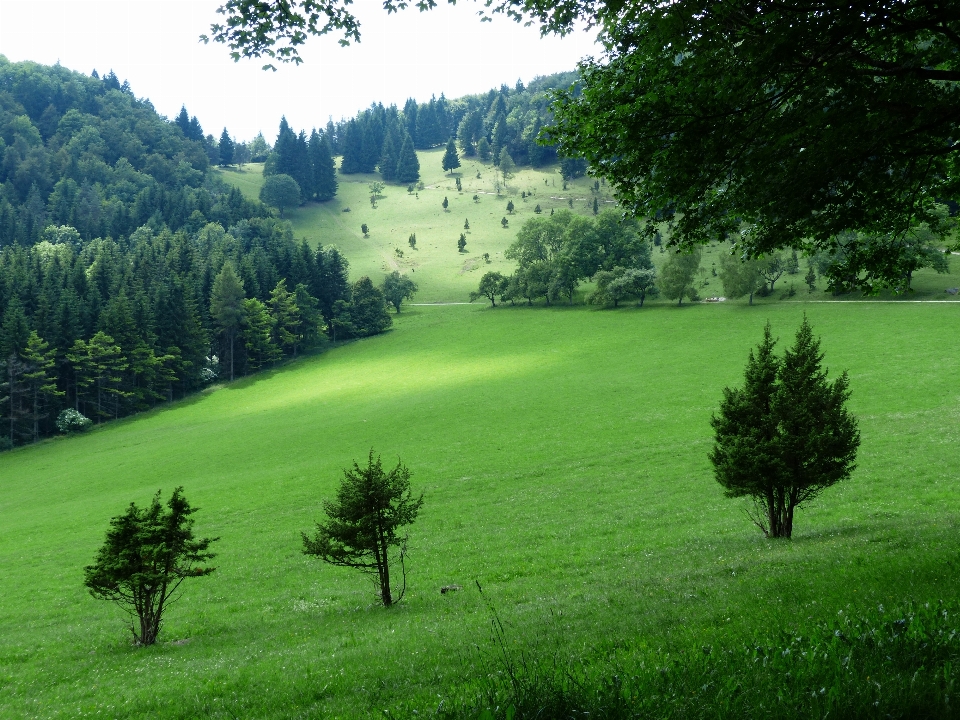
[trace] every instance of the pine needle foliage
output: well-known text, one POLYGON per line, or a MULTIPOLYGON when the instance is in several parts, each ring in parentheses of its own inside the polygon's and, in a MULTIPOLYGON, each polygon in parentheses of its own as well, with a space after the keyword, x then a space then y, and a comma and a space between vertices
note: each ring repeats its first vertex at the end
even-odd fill
POLYGON ((748 357, 743 388, 725 388, 719 412, 710 419, 715 432, 715 444, 709 456, 717 479, 729 497, 751 497, 755 504, 754 522, 769 537, 791 537, 795 510, 814 499, 825 489, 851 475, 860 441, 857 419, 845 408, 850 395, 849 378, 845 372, 832 382, 828 381, 819 344, 805 316, 793 344, 781 358, 777 357, 769 323, 765 326, 763 341, 748 357))
POLYGON ((330 564, 354 568, 377 576, 379 595, 384 606, 389 606, 401 600, 406 588, 405 555, 406 537, 397 534, 401 528, 414 522, 423 503, 423 496, 413 497, 410 487, 411 472, 399 459, 396 467, 387 473, 383 469, 380 456, 371 449, 366 467, 360 467, 355 461, 352 469, 346 469, 334 501, 325 501, 323 505, 328 520, 317 524, 313 538, 302 532, 304 554, 316 556, 330 564), (402 589, 395 599, 392 594, 389 557, 391 548, 400 548, 399 560, 403 579, 402 589))
POLYGON ((126 512, 112 519, 104 544, 98 552, 94 564, 84 568, 84 583, 93 596, 114 602, 131 616, 131 631, 137 645, 146 646, 154 644, 161 629, 163 616, 168 607, 180 597, 176 592, 186 578, 208 576, 216 568, 204 566, 216 554, 209 552, 209 546, 219 538, 194 539, 192 515, 195 511, 183 495, 183 487, 177 487, 163 509, 159 490, 148 507, 140 508, 132 502, 126 512))

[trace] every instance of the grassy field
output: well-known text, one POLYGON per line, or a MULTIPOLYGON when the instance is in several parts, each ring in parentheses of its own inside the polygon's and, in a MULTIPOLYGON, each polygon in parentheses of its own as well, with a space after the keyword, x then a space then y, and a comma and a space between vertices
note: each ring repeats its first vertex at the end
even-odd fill
POLYGON ((489 611, 473 583, 477 579, 505 622, 508 644, 524 648, 552 648, 579 663, 641 663, 645 653, 698 643, 732 642, 757 632, 906 600, 958 600, 958 445, 960 441, 956 305, 945 303, 770 304, 759 307, 733 303, 623 310, 427 307, 406 310, 387 335, 351 343, 144 415, 0 456, 0 717, 318 718, 422 715, 471 697, 489 641, 489 611), (833 372, 848 369, 863 440, 855 475, 798 515, 793 542, 766 542, 746 518, 743 504, 724 498, 705 457, 712 440, 708 421, 724 385, 740 383, 746 356, 768 319, 784 342, 791 337, 806 310, 833 372), (134 649, 118 609, 90 597, 82 587, 82 568, 92 560, 113 515, 179 483, 197 508, 197 531, 221 537, 215 575, 193 582, 170 612, 158 647, 134 649), (375 607, 372 584, 352 571, 326 567, 300 553, 300 531, 311 529, 343 468, 372 448, 408 464, 427 500, 412 532, 408 599, 391 611, 375 607), (441 596, 439 587, 453 582, 464 591, 441 596))
MULTIPOLYGON (((547 214, 553 209, 572 208, 575 212, 590 215, 595 195, 600 208, 617 207, 609 187, 604 185, 594 194, 594 178, 584 177, 570 182, 566 191, 556 166, 541 169, 521 168, 497 196, 492 164, 466 159, 458 171, 464 191, 457 193, 454 175, 442 173, 441 165, 443 149, 418 152, 424 189, 410 195, 405 186, 389 185, 374 210, 369 201, 369 184, 380 179, 380 175, 338 175, 339 194, 327 203, 311 203, 285 212, 298 238, 305 237, 313 244, 338 245, 351 263, 351 276, 369 275, 377 283, 384 273, 398 269, 418 282, 419 290, 414 303, 466 302, 483 274, 491 269, 510 274, 516 265, 502 256, 523 223, 534 215, 537 204, 547 214), (466 253, 459 253, 456 243, 462 231, 467 235, 466 253), (411 250, 407 241, 411 233, 417 234, 417 250, 411 250), (509 200, 516 206, 513 215, 505 211, 509 200), (361 224, 369 225, 369 238, 362 235, 361 224), (501 227, 501 218, 508 217, 509 228, 501 227), (445 196, 449 202, 448 213, 441 206, 445 196), (470 231, 464 231, 464 220, 469 220, 470 231), (489 263, 482 257, 489 253, 489 263)), ((955 262, 950 276, 920 270, 913 282, 915 293, 899 298, 886 291, 880 299, 948 299, 944 289, 960 286, 960 263, 955 262)), ((795 300, 834 300, 821 280, 817 292, 809 293, 803 279, 807 263, 801 259, 801 274, 781 278, 772 297, 754 302, 775 303, 792 284, 796 292, 795 300)), ((250 164, 220 172, 226 181, 238 186, 249 198, 257 198, 262 182, 262 165, 250 164)), ((702 265, 709 285, 699 291, 705 297, 722 294, 720 283, 710 272, 719 268, 719 256, 727 247, 714 245, 705 248, 702 265)), ((666 256, 654 251, 654 263, 661 263, 666 256)), ((580 301, 589 287, 587 283, 580 294, 580 301)))

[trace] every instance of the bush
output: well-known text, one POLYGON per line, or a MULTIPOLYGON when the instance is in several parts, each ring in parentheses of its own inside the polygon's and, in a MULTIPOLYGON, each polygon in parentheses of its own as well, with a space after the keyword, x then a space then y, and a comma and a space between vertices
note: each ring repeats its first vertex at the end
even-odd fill
POLYGON ((91 424, 91 420, 75 409, 69 408, 61 412, 57 418, 56 425, 59 431, 66 434, 85 431, 91 424))

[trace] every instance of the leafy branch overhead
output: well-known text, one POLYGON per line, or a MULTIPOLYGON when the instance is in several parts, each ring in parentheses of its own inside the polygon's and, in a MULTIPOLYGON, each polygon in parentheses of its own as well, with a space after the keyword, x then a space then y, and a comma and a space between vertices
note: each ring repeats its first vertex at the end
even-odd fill
MULTIPOLYGON (((606 0, 486 0, 480 15, 500 13, 519 21, 539 23, 542 32, 567 33, 582 24, 599 27, 604 56, 582 60, 577 87, 555 93, 555 123, 542 131, 541 141, 558 144, 561 156, 587 159, 595 172, 613 185, 623 206, 636 216, 673 221, 672 243, 690 247, 725 238, 733 239, 747 256, 758 257, 785 246, 814 252, 835 250, 843 233, 862 233, 871 240, 845 248, 846 269, 855 286, 867 290, 902 284, 903 257, 910 228, 925 223, 934 228, 936 200, 960 196, 957 162, 960 136, 960 12, 955 4, 870 0, 792 4, 764 0, 750 4, 681 0, 669 2, 606 0)), ((232 0, 219 9, 227 23, 214 26, 214 39, 228 44, 236 57, 266 57, 300 63, 297 49, 309 35, 341 30, 343 43, 359 40, 359 25, 344 0, 264 2, 232 0)), ((392 13, 414 3, 386 1, 383 8, 392 13)), ((421 11, 435 7, 435 0, 415 3, 421 11)), ((482 159, 489 150, 478 141, 476 148, 482 159)))

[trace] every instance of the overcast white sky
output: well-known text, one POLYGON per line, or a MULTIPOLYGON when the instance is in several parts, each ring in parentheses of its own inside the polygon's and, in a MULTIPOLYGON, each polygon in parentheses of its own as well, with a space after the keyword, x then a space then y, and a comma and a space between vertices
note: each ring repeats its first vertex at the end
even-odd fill
POLYGON ((400 105, 411 96, 422 102, 442 92, 451 98, 555 72, 575 69, 577 59, 600 52, 592 34, 584 31, 563 38, 540 38, 537 27, 525 28, 501 16, 482 24, 477 16, 478 5, 468 1, 422 13, 414 9, 388 16, 378 0, 357 0, 352 8, 361 21, 362 43, 343 49, 333 36, 311 39, 301 52, 305 62, 298 67, 277 65, 278 72, 263 71, 259 60, 232 62, 226 46, 197 41, 221 16, 215 12, 221 0, 0 0, 0 52, 12 61, 30 60, 45 64, 57 63, 84 73, 114 71, 121 80, 128 79, 136 96, 149 98, 161 114, 174 118, 183 103, 200 121, 205 131, 217 136, 225 125, 236 139, 249 140, 261 130, 272 143, 282 114, 298 130, 324 125, 329 117, 348 117, 375 101, 400 105))

